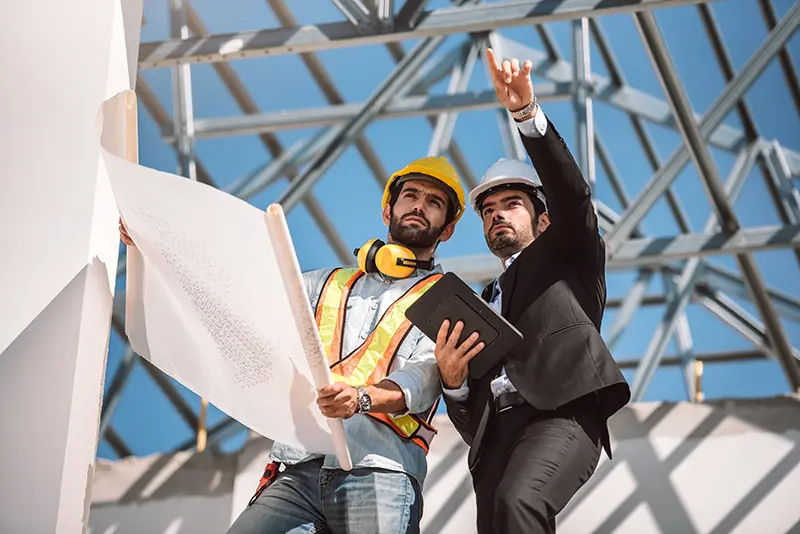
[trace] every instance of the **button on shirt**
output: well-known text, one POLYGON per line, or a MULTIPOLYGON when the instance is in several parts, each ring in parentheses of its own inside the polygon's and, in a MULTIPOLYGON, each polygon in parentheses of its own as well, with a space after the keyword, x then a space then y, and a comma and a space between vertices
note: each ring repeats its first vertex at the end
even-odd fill
MULTIPOLYGON (((522 134, 528 137, 541 137, 546 133, 547 125, 547 120, 540 107, 534 118, 530 119, 526 121, 517 123, 518 128, 522 134)), ((493 380, 491 384, 492 393, 495 398, 500 394, 517 391, 515 387, 506 374, 504 366, 500 375, 493 380)), ((502 293, 501 289, 500 278, 495 280, 491 299, 489 304, 496 312, 501 313, 502 307, 502 293)), ((468 385, 465 381, 461 388, 452 390, 444 388, 443 391, 445 395, 457 401, 465 401, 469 395, 468 385)), ((519 251, 511 257, 504 261, 506 270, 518 256, 519 251)))
MULTIPOLYGON (((358 414, 343 421, 354 468, 378 468, 404 472, 416 478, 421 486, 426 475, 427 467, 425 452, 416 444, 401 439, 394 431, 366 415, 358 414)), ((342 344, 343 354, 349 354, 364 342, 389 307, 415 284, 428 275, 443 272, 437 265, 433 271, 417 271, 406 279, 393 279, 376 273, 363 275, 352 289, 348 299, 342 344)), ((434 353, 435 344, 416 328, 412 327, 398 349, 397 356, 386 378, 399 386, 403 392, 409 413, 422 413, 429 409, 439 397, 441 392, 440 377, 434 353)), ((303 451, 283 444, 274 443, 271 454, 272 460, 291 465, 323 456, 303 451)), ((332 269, 308 272, 303 275, 312 308, 316 306, 324 283, 332 269)), ((325 455, 324 468, 340 468, 335 455, 325 455)))

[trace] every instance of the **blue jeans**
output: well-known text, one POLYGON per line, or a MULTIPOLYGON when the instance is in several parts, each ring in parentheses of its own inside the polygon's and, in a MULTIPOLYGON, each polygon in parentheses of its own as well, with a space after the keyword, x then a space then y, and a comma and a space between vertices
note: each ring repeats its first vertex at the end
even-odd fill
POLYGON ((422 512, 422 494, 415 479, 407 474, 380 469, 355 469, 349 472, 336 469, 322 469, 322 459, 287 467, 269 488, 264 491, 253 504, 245 509, 230 528, 227 534, 418 534, 422 512))

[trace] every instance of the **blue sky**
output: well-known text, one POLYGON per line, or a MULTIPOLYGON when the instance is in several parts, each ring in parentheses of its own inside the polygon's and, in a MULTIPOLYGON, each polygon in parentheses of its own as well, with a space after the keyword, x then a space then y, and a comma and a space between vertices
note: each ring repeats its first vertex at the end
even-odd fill
MULTIPOLYGON (((349 148, 316 185, 314 192, 350 249, 387 232, 379 217, 381 189, 354 147, 349 148)), ((146 373, 136 367, 111 423, 137 456, 169 450, 194 435, 146 373)), ((725 85, 695 6, 656 10, 655 16, 695 111, 704 113, 725 85)), ((262 111, 299 109, 326 105, 325 99, 301 61, 295 54, 231 62, 262 111)), ((761 136, 800 152, 800 115, 794 106, 777 59, 773 61, 746 95, 761 136)), ((318 54, 347 102, 364 102, 395 66, 384 45, 325 51, 318 54)), ((703 383, 706 398, 780 395, 789 388, 777 361, 755 361, 706 365, 703 383)), ((627 118, 621 111, 602 102, 594 102, 595 122, 633 199, 653 175, 627 118)), ((198 140, 196 152, 221 188, 269 161, 269 154, 255 135, 198 140)), ((426 153, 432 130, 424 117, 374 122, 365 131, 388 174, 426 153)), ((663 99, 663 93, 630 14, 599 18, 629 85, 663 99)), ((711 4, 735 68, 741 68, 768 32, 755 0, 730 0, 711 4)), ((275 27, 279 25, 265 0, 240 0, 223 3, 213 0, 194 0, 193 4, 209 31, 219 33, 275 27)), ((454 136, 478 176, 503 153, 494 111, 461 113, 454 136)), ((696 353, 750 349, 753 345, 702 307, 693 304, 687 309, 696 353)), ((194 113, 197 118, 239 115, 241 111, 209 64, 192 66, 194 113)), ((301 267, 306 270, 336 265, 338 260, 301 204, 288 217, 301 267)), ((749 177, 736 206, 743 227, 780 223, 757 168, 749 177)), ((159 129, 145 107, 139 104, 140 164, 175 173, 175 152, 160 139, 159 129)), ((664 311, 663 306, 640 308, 614 352, 619 360, 636 359, 643 354, 664 311)), ((768 284, 800 298, 800 268, 789 251, 763 252, 754 255, 768 284)), ((696 233, 702 230, 711 206, 693 165, 687 166, 673 185, 696 233)), ((441 257, 486 253, 479 220, 473 213, 466 213, 453 239, 440 248, 441 257)), ((685 400, 686 394, 680 367, 659 369, 644 400, 685 400)), ((338 10, 327 0, 292 0, 287 3, 301 25, 341 20, 338 10)), ((161 40, 169 35, 167 0, 146 0, 142 42, 161 40)), ((663 198, 642 222, 649 235, 672 236, 679 231, 663 198)), ((570 146, 574 146, 574 113, 568 101, 543 106, 570 146)), ((171 113, 170 70, 150 69, 140 73, 171 113)), ((680 144, 678 132, 648 125, 662 161, 680 144)), ((616 271, 608 274, 609 298, 622 297, 637 273, 616 271)), ((545 49, 532 26, 503 30, 502 34, 541 51, 545 49)), ((622 211, 598 162, 596 195, 616 211, 622 211)), ((566 60, 571 56, 569 22, 548 24, 566 60)), ((106 381, 108 387, 121 358, 124 344, 112 331, 106 381)), ((283 179, 250 200, 261 209, 277 198, 288 183, 283 179)), ((310 129, 279 132, 278 136, 285 148, 319 132, 310 129)), ((712 155, 724 180, 732 166, 735 155, 712 148, 712 155)), ((486 90, 486 76, 480 63, 472 75, 469 90, 486 90)), ((782 322, 793 344, 800 347, 800 325, 789 321, 782 322)), ((592 68, 595 73, 608 74, 596 47, 592 45, 592 68)), ((449 37, 436 53, 443 53, 465 40, 464 34, 449 37)), ((795 34, 788 44, 794 58, 800 57, 800 35, 795 34)), ((780 18, 792 4, 792 0, 772 0, 780 18)), ((714 256, 713 263, 737 270, 731 257, 714 256)), ((199 409, 198 396, 178 386, 191 405, 199 409)), ((648 291, 655 294, 663 291, 661 279, 655 276, 648 291)), ((98 456, 114 458, 116 454, 104 443, 100 444, 98 456)), ((208 415, 210 426, 225 416, 213 407, 208 415)), ((613 323, 615 310, 605 312, 604 334, 613 323)), ((732 112, 725 124, 741 128, 738 116, 732 112)), ((242 434, 225 444, 228 450, 241 444, 242 434)), ((757 312, 747 301, 735 299, 753 315, 757 312)), ((446 92, 446 80, 431 91, 440 94, 446 92)), ((431 7, 445 7, 446 1, 432 1, 431 7)), ((673 343, 666 354, 677 352, 673 343)), ((407 51, 416 43, 403 43, 407 51)))

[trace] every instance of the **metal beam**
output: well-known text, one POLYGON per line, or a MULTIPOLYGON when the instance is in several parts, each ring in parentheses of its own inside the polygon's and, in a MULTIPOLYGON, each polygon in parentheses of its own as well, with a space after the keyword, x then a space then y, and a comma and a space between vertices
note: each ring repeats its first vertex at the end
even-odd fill
MULTIPOLYGON (((760 322, 723 293, 700 284, 697 288, 696 300, 702 305, 717 316, 760 349, 766 355, 774 359, 779 359, 770 338, 767 334, 764 327, 760 322)), ((791 347, 791 353, 795 361, 795 366, 800 365, 797 361, 800 360, 800 350, 791 347)))
MULTIPOLYGON (((343 104, 345 100, 335 85, 332 78, 316 55, 312 53, 300 54, 300 58, 319 87, 329 104, 343 104)), ((388 175, 375 150, 365 137, 359 136, 355 142, 357 149, 378 183, 382 186, 388 175)), ((297 25, 296 20, 286 4, 283 0, 267 0, 279 23, 284 27, 293 27, 297 25)))
MULTIPOLYGON (((350 256, 350 248, 345 245, 343 240, 313 194, 307 196, 304 200, 304 205, 322 234, 325 238, 340 261, 348 261, 350 256)), ((214 63, 213 67, 241 109, 246 114, 259 113, 259 108, 234 70, 228 63, 214 63)), ((190 5, 186 6, 188 27, 195 36, 207 36, 208 32, 198 14, 190 5)), ((267 133, 262 133, 259 137, 264 146, 274 159, 280 158, 284 152, 283 146, 275 136, 267 133)), ((297 172, 296 167, 287 167, 284 173, 290 181, 296 177, 297 172)))
POLYGON ((406 0, 403 6, 398 13, 396 19, 396 25, 403 27, 407 27, 411 28, 415 27, 423 14, 426 6, 429 2, 429 0, 406 0))
POLYGON ((570 0, 555 2, 551 0, 518 0, 513 1, 445 8, 426 12, 420 16, 417 26, 401 25, 399 19, 393 29, 375 28, 362 31, 348 22, 336 22, 310 26, 232 33, 192 39, 142 43, 139 52, 139 68, 167 67, 182 63, 213 62, 281 54, 310 52, 355 46, 361 46, 415 39, 445 36, 450 34, 487 32, 497 28, 523 26, 645 10, 696 4, 704 0, 570 0))
MULTIPOLYGON (((618 87, 625 86, 627 82, 613 52, 600 22, 595 19, 590 19, 590 27, 592 35, 609 73, 611 86, 618 87)), ((661 161, 654 143, 641 116, 628 110, 627 114, 632 124, 635 133, 654 172, 661 166, 661 161)), ((691 233, 691 228, 686 215, 677 197, 669 187, 665 193, 667 202, 681 233, 691 233)), ((596 142, 596 149, 600 158, 601 145, 596 142)), ((629 204, 627 200, 623 208, 627 208, 629 204)), ((701 7, 706 5, 700 3, 701 7)))
POLYGON ((133 455, 133 453, 121 437, 112 427, 107 427, 104 437, 109 446, 113 449, 120 459, 122 459, 133 455))
POLYGON ((800 190, 792 183, 789 169, 779 144, 774 140, 764 155, 764 161, 769 179, 772 183, 779 196, 779 200, 785 214, 786 219, 793 224, 800 224, 800 190))
POLYGON ((332 2, 352 25, 359 27, 360 25, 362 31, 367 27, 369 27, 371 22, 370 11, 360 0, 331 0, 332 2))
MULTIPOLYGON (((472 46, 472 39, 467 39, 462 43, 439 55, 426 62, 424 66, 418 70, 410 81, 407 87, 400 92, 394 101, 397 101, 413 93, 418 95, 427 93, 431 87, 448 77, 454 68, 459 64, 463 64, 472 46)), ((403 57, 399 56, 398 62, 403 57)))
MULTIPOLYGON (((195 134, 197 138, 272 132, 288 129, 330 126, 351 120, 364 104, 359 103, 324 107, 277 111, 250 116, 238 116, 195 120, 195 134)), ((594 89, 592 96, 636 117, 634 125, 641 140, 649 139, 641 122, 642 118, 666 128, 678 129, 666 101, 629 86, 617 87, 607 78, 594 74, 592 80, 594 89)), ((386 106, 377 118, 401 118, 424 115, 436 115, 450 110, 464 112, 502 107, 492 91, 447 96, 401 96, 406 92, 417 93, 404 90, 386 106)), ((573 88, 572 65, 564 60, 553 61, 548 54, 530 48, 525 45, 498 35, 497 41, 506 55, 529 59, 533 62, 535 75, 549 79, 553 83, 541 82, 536 83, 537 98, 543 103, 571 98, 573 88)), ((741 130, 720 123, 708 137, 708 142, 718 148, 737 153, 748 143, 748 138, 741 130)), ((446 66, 452 66, 460 57, 452 51, 422 67, 412 83, 419 84, 424 90, 447 74, 446 66), (433 76, 438 68, 439 76, 433 76)), ((792 173, 800 177, 800 153, 783 148, 792 173)), ((651 163, 655 152, 651 142, 644 145, 651 163)), ((165 140, 171 141, 172 131, 165 132, 165 140)), ((688 228, 680 223, 683 232, 689 232, 688 228)), ((672 208, 672 198, 669 193, 667 199, 672 208)), ((694 114, 699 121, 700 115, 694 114)))
MULTIPOLYGON (((719 126, 735 104, 741 99, 745 92, 766 67, 774 56, 785 44, 794 32, 800 22, 800 2, 794 4, 790 10, 739 72, 715 101, 700 121, 699 128, 703 139, 708 139, 711 132, 719 126)), ((658 199, 677 177, 690 158, 684 145, 672 154, 667 161, 645 187, 635 201, 623 214, 619 222, 605 237, 609 246, 613 248, 626 239, 658 199)))
POLYGON ((277 201, 282 205, 285 211, 290 211, 293 207, 338 158, 362 131, 374 116, 406 85, 413 74, 436 49, 442 42, 443 37, 432 37, 422 41, 405 57, 400 62, 392 73, 373 93, 369 100, 365 103, 357 116, 353 118, 324 150, 310 162, 304 173, 287 188, 277 201))
MULTIPOLYGON (((355 118, 366 103, 347 103, 288 111, 276 111, 209 119, 196 119, 195 132, 197 138, 211 138, 224 136, 269 133, 293 129, 305 129, 339 125, 355 118)), ((374 119, 392 119, 419 116, 433 116, 451 111, 460 112, 500 108, 494 90, 476 92, 469 92, 446 95, 424 95, 400 97, 394 98, 376 115, 374 119)), ((537 83, 537 98, 543 103, 569 99, 571 92, 571 84, 563 83, 537 83)), ((168 142, 172 139, 170 131, 164 138, 168 142)))
MULTIPOLYGON (((733 272, 711 263, 707 263, 703 275, 703 280, 713 287, 718 288, 726 292, 740 297, 752 301, 752 297, 743 281, 733 272)), ((769 297, 772 301, 779 313, 786 318, 796 322, 800 322, 800 299, 774 288, 767 288, 767 292, 769 297)))
POLYGON ((712 206, 723 231, 730 233, 738 231, 740 227, 731 202, 728 198, 709 150, 695 121, 692 109, 678 74, 670 57, 665 43, 652 13, 637 13, 634 17, 646 50, 657 73, 678 124, 679 130, 700 177, 712 202, 712 206))
MULTIPOLYGON (((155 93, 146 82, 142 76, 137 76, 135 91, 139 99, 148 111, 161 131, 162 137, 172 136, 173 132, 172 118, 170 116, 160 103, 155 93)), ((197 173, 197 181, 213 187, 217 188, 217 184, 201 162, 196 156, 195 164, 197 173)), ((174 138, 170 138, 173 139, 169 143, 177 153, 178 149, 174 143, 174 138)), ((120 266, 124 269, 124 263, 120 266)))
POLYGON ((674 237, 633 239, 623 243, 609 260, 608 265, 610 269, 621 269, 648 265, 657 266, 671 260, 686 259, 696 256, 706 256, 724 254, 735 254, 800 247, 800 225, 785 226, 784 225, 746 228, 732 234, 722 232, 679 235, 674 237))
MULTIPOLYGON (((210 445, 218 444, 218 439, 219 435, 225 433, 225 431, 232 427, 241 426, 239 422, 233 418, 227 417, 215 425, 209 428, 207 438, 209 446, 210 445)), ((192 437, 176 447, 173 452, 178 452, 190 450, 196 446, 197 442, 196 438, 192 437)))
POLYGON ((374 0, 377 4, 375 11, 375 15, 381 25, 390 29, 394 26, 395 15, 394 0, 374 0))
MULTIPOLYGON (((681 318, 685 318, 684 312, 694 291, 695 286, 702 273, 704 262, 699 256, 690 258, 680 275, 677 283, 671 295, 663 317, 651 339, 646 352, 637 369, 632 388, 632 400, 641 401, 658 367, 659 363, 676 328, 682 322, 681 318)), ((747 150, 742 152, 736 162, 725 187, 726 198, 732 204, 737 199, 752 168, 758 149, 756 145, 747 150)), ((705 227, 706 232, 714 231, 718 226, 717 219, 712 215, 708 220, 705 227)), ((672 282, 667 275, 667 283, 672 282)))
MULTIPOLYGON (((721 32, 718 26, 711 5, 702 4, 697 7, 723 75, 727 83, 735 77, 735 71, 734 66, 723 40, 721 32)), ((765 157, 759 157, 758 165, 770 195, 776 207, 781 221, 785 224, 793 223, 789 213, 784 205, 780 188, 776 186, 765 157)), ((753 142, 760 137, 754 117, 746 102, 743 98, 738 103, 736 107, 746 135, 749 140, 753 142)), ((765 0, 762 4, 762 8, 771 11, 772 6, 769 0, 765 0)), ((800 251, 795 251, 796 258, 800 263, 800 251)), ((771 24, 770 28, 776 24, 771 24)))
MULTIPOLYGON (((634 15, 646 49, 654 65, 680 127, 682 136, 710 198, 717 217, 717 221, 726 234, 733 234, 739 231, 741 227, 728 195, 737 196, 725 190, 703 135, 694 119, 690 104, 668 52, 652 13, 642 12, 634 15)), ((791 348, 782 325, 766 292, 765 284, 753 257, 746 253, 739 253, 736 258, 748 288, 753 295, 756 306, 765 323, 768 332, 792 390, 800 392, 800 369, 792 359, 791 348)), ((632 391, 632 400, 641 400, 663 352, 663 348, 650 345, 654 352, 648 351, 648 359, 644 360, 636 376, 632 391)), ((700 258, 691 258, 679 282, 679 291, 682 296, 688 284, 690 290, 696 282, 700 266, 700 258)), ((670 305, 664 321, 664 330, 668 336, 674 326, 675 312, 680 313, 688 300, 688 294, 674 306, 670 305)), ((662 340, 659 329, 654 337, 654 343, 662 340)), ((800 19, 800 2, 795 6, 800 19)), ((740 190, 741 185, 733 184, 731 188, 740 190)))
MULTIPOLYGON (((448 95, 463 93, 467 89, 483 43, 482 39, 475 38, 462 64, 455 64, 451 71, 450 83, 447 90, 448 95)), ((449 149, 458 116, 458 111, 449 111, 440 114, 437 118, 428 151, 428 156, 438 156, 443 152, 449 149)))
MULTIPOLYGON (((793 59, 788 47, 784 47, 779 53, 779 60, 786 79, 786 82, 798 113, 800 113, 800 84, 796 67, 797 63, 793 59)), ((757 0, 760 7, 767 26, 768 30, 772 30, 778 23, 778 17, 772 4, 771 0, 757 0)))
POLYGON ((589 18, 584 18, 573 20, 571 25, 573 56, 573 77, 574 82, 573 105, 575 114, 577 162, 593 193, 595 190, 595 154, 593 109, 591 95, 592 76, 590 58, 589 18))
MULTIPOLYGON (((694 355, 694 359, 705 364, 741 362, 745 361, 762 360, 768 358, 765 354, 759 351, 737 351, 735 352, 701 353, 694 355)), ((684 365, 684 360, 682 356, 664 357, 661 363, 661 367, 671 367, 684 365)), ((617 361, 618 366, 622 369, 635 369, 639 363, 639 359, 626 359, 617 361)))
MULTIPOLYGON (((175 408, 181 417, 193 432, 198 428, 198 417, 183 397, 173 385, 165 374, 145 359, 137 357, 141 363, 143 368, 150 376, 162 392, 175 408)), ((125 331, 123 320, 117 313, 112 316, 112 326, 123 339, 127 338, 125 331)), ((106 431, 110 430, 110 426, 106 431)))
MULTIPOLYGON (((649 295, 642 297, 639 307, 663 305, 667 303, 667 296, 662 294, 660 295, 649 295)), ((606 308, 609 309, 618 308, 624 305, 624 298, 609 298, 606 303, 606 308)))
MULTIPOLYGON (((732 235, 722 232, 681 235, 670 237, 656 237, 632 239, 623 243, 607 261, 607 270, 620 270, 647 267, 659 267, 670 261, 686 259, 696 256, 706 256, 752 252, 764 250, 775 250, 800 247, 800 224, 791 226, 769 226, 746 228, 732 235)), ((490 254, 445 258, 440 261, 445 270, 454 272, 467 281, 490 280, 500 274, 500 264, 498 259, 490 254)))
POLYGON ((621 338, 625 330, 630 323, 635 312, 641 307, 654 272, 648 268, 640 271, 630 290, 622 300, 620 308, 616 314, 608 335, 604 336, 607 345, 612 354, 615 347, 621 338))
MULTIPOLYGON (((194 142, 194 119, 193 110, 190 65, 186 64, 181 64, 172 67, 173 123, 173 130, 176 134, 176 146, 178 157, 178 174, 196 182, 197 177, 194 142)), ((189 29, 187 25, 187 16, 184 0, 170 0, 170 24, 172 38, 184 43, 189 37, 189 29)))

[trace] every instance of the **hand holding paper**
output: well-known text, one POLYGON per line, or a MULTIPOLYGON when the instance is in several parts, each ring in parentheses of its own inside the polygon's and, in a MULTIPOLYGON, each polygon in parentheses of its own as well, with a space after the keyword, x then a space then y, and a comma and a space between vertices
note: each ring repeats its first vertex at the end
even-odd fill
POLYGON ((325 418, 316 404, 317 390, 330 384, 330 376, 281 207, 273 205, 266 215, 255 207, 221 191, 165 173, 133 165, 106 153, 106 164, 124 224, 119 225, 121 237, 136 246, 128 250, 126 330, 134 350, 181 383, 255 431, 280 442, 312 452, 337 454, 343 467, 350 466, 342 422, 325 418))

